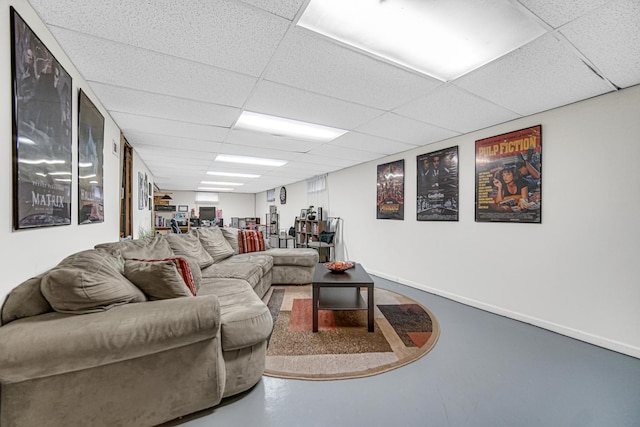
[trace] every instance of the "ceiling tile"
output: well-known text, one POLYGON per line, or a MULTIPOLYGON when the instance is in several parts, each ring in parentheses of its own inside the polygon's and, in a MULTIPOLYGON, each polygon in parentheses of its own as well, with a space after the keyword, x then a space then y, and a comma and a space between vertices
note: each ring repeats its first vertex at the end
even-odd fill
POLYGON ((361 126, 357 129, 359 132, 394 140, 417 146, 431 143, 458 135, 460 133, 441 128, 422 122, 411 119, 392 113, 386 113, 373 121, 361 126))
POLYGON ((276 1, 270 0, 241 0, 245 3, 250 4, 264 10, 285 18, 292 21, 305 0, 280 0, 276 1))
POLYGON ((356 164, 361 163, 361 161, 350 159, 332 156, 328 156, 324 153, 320 151, 314 154, 308 153, 303 154, 296 158, 296 162, 308 163, 325 166, 329 171, 336 170, 355 165, 356 164))
POLYGON ((526 46, 455 81, 454 84, 507 109, 523 115, 528 115, 547 110, 611 91, 612 87, 589 69, 575 53, 552 34, 541 38, 526 46))
POLYGON ((266 79, 337 98, 385 110, 390 110, 419 96, 439 85, 439 81, 398 68, 379 60, 339 45, 304 29, 296 28, 287 33, 265 74, 266 79))
POLYGON ((236 108, 176 97, 109 85, 96 82, 90 82, 91 87, 103 104, 108 107, 110 111, 138 114, 144 116, 156 117, 191 123, 196 123, 224 127, 230 127, 235 121, 239 115, 241 110, 236 108))
POLYGON ((318 142, 305 141, 254 132, 238 130, 231 130, 225 140, 226 143, 262 148, 303 153, 323 144, 318 142))
POLYGON ((573 0, 569 1, 547 0, 518 0, 522 4, 532 12, 540 17, 540 18, 555 29, 605 4, 607 0, 573 0))
POLYGON ((626 88, 640 83, 640 2, 627 0, 618 2, 612 2, 599 10, 597 14, 591 14, 575 21, 561 29, 561 33, 569 39, 604 75, 618 87, 626 88))
POLYGON ((186 169, 179 166, 170 166, 166 165, 166 162, 152 161, 146 162, 147 166, 154 169, 154 175, 159 177, 168 178, 174 178, 174 179, 187 177, 187 178, 200 180, 206 173, 206 171, 199 167, 189 168, 186 169))
POLYGON ((415 145, 378 137, 354 131, 347 133, 340 137, 328 143, 327 148, 330 149, 339 150, 342 148, 346 148, 383 154, 392 154, 409 150, 415 148, 415 145))
POLYGON ((351 148, 342 148, 338 150, 334 149, 330 149, 327 147, 320 147, 309 152, 308 155, 320 156, 332 159, 338 159, 351 160, 360 163, 383 157, 383 154, 366 151, 350 149, 351 148))
POLYGON ((325 96, 299 89, 267 81, 261 81, 245 106, 246 110, 252 111, 298 120, 349 130, 369 121, 383 113, 385 111, 331 97, 325 96))
POLYGON ((290 24, 289 20, 257 10, 242 3, 222 0, 194 0, 177 4, 172 0, 155 0, 151 8, 147 2, 124 2, 120 0, 85 0, 81 2, 69 0, 47 1, 33 0, 47 23, 128 45, 142 48, 254 76, 261 74, 290 24), (72 7, 74 13, 66 13, 72 7))
POLYGON ((222 143, 212 141, 208 141, 170 136, 161 134, 145 133, 137 131, 130 131, 125 135, 129 143, 133 146, 137 148, 138 145, 144 145, 156 147, 173 148, 186 154, 184 155, 206 156, 206 153, 217 153, 221 147, 222 143))
POLYGON ((431 93, 394 110, 397 114, 425 122, 443 128, 458 132, 464 133, 501 123, 521 117, 520 115, 485 100, 451 85, 446 85, 437 88, 431 93))
POLYGON ((111 115, 123 133, 136 132, 150 133, 183 138, 222 142, 225 138, 229 130, 226 128, 169 120, 165 118, 160 118, 144 116, 134 114, 115 112, 111 112, 111 115))
POLYGON ((225 105, 239 107, 244 103, 255 83, 255 78, 190 61, 106 40, 59 28, 52 28, 52 32, 67 54, 74 59, 74 65, 80 69, 87 80, 162 94, 225 105), (92 56, 83 55, 87 50, 100 53, 92 56))
POLYGON ((220 149, 220 153, 237 155, 271 159, 292 160, 299 154, 294 152, 273 149, 269 147, 259 147, 224 143, 220 149))

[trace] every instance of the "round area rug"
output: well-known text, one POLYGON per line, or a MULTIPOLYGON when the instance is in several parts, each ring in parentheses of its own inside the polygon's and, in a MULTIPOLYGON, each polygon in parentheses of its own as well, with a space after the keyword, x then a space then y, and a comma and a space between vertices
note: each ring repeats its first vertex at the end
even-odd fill
MULTIPOLYGON (((367 332, 367 310, 348 311, 318 310, 319 331, 312 333, 312 285, 298 286, 273 286, 265 298, 274 320, 274 328, 268 344, 265 375, 277 377, 312 380, 326 380, 355 378, 373 375, 394 369, 419 359, 434 347, 439 335, 439 325, 431 312, 415 300, 385 289, 375 288, 375 332, 367 332)), ((366 302, 366 287, 360 291, 366 302)), ((343 289, 350 292, 354 289, 343 289)))

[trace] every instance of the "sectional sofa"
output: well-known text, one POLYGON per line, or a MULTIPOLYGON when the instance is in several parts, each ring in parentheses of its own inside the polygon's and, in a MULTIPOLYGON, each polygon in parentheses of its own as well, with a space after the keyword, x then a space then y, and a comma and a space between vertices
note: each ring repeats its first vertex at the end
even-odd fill
POLYGON ((0 344, 0 426, 153 426, 218 404, 224 398, 248 390, 260 380, 264 367, 267 341, 272 329, 272 317, 262 299, 272 284, 301 284, 310 282, 319 257, 314 249, 268 249, 259 233, 215 227, 182 234, 158 235, 154 238, 106 243, 66 257, 57 266, 19 285, 7 296, 1 311, 0 344))

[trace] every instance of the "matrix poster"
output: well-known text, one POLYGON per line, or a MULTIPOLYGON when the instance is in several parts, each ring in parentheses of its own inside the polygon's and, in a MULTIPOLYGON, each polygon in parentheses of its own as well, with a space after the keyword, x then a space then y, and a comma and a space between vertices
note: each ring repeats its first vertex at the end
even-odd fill
POLYGON ((417 156, 417 196, 416 205, 418 221, 458 221, 459 184, 458 171, 458 146, 445 149, 417 156))
POLYGON ((13 137, 14 229, 69 225, 71 221, 72 163, 72 131, 71 127, 72 97, 72 79, 46 46, 31 29, 15 10, 11 9, 13 94, 13 137))
POLYGON ((476 157, 476 201, 475 218, 476 222, 502 222, 541 223, 542 146, 540 125, 476 141, 475 153, 476 157))
POLYGON ((401 160, 377 166, 377 219, 389 219, 404 220, 404 160, 401 160))

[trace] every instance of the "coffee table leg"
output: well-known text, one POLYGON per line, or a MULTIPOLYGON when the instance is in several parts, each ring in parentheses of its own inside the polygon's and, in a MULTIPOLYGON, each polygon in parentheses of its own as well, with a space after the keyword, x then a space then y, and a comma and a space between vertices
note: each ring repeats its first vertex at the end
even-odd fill
POLYGON ((370 332, 374 332, 374 293, 373 286, 368 286, 367 288, 368 300, 368 331, 370 332))
POLYGON ((312 301, 313 307, 312 312, 313 310, 313 322, 312 331, 314 332, 318 332, 318 315, 319 293, 319 288, 314 286, 313 291, 313 296, 312 301))

